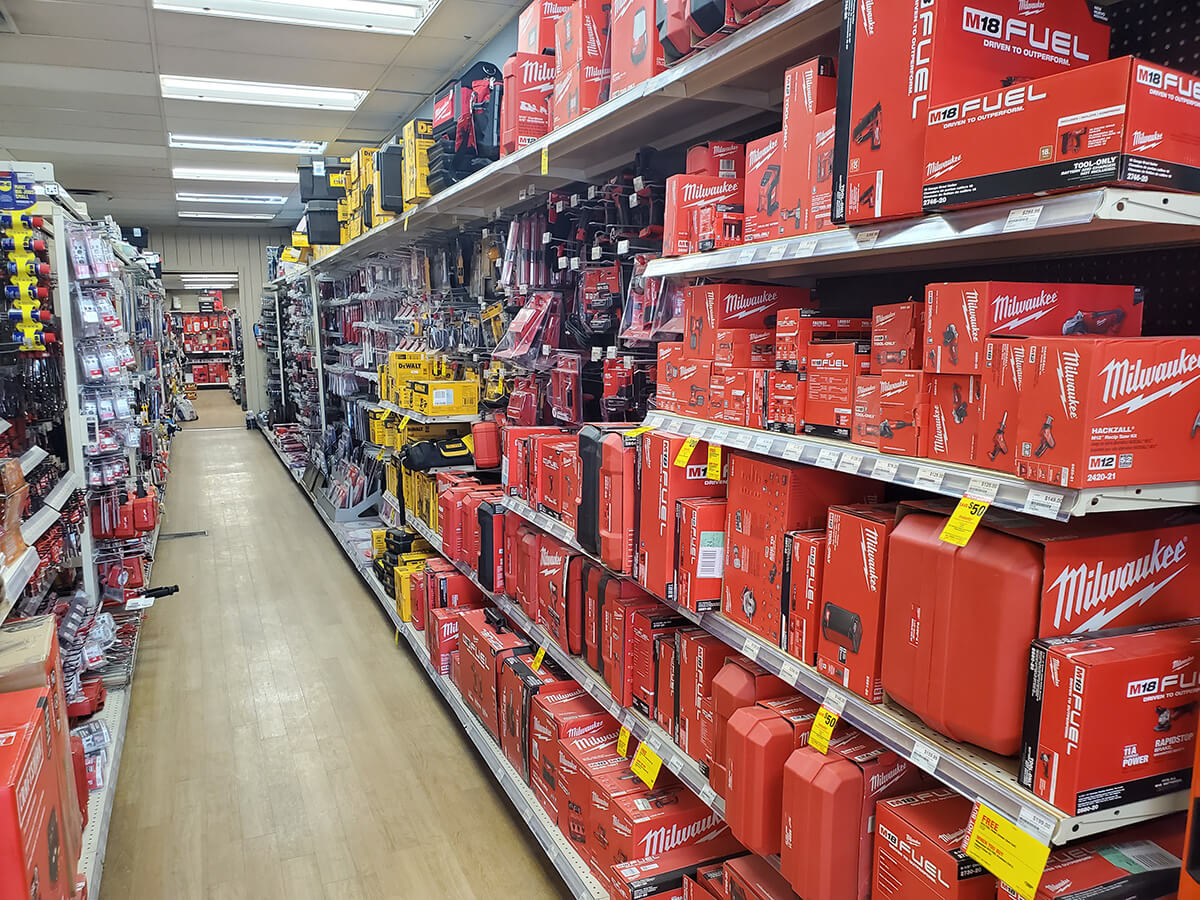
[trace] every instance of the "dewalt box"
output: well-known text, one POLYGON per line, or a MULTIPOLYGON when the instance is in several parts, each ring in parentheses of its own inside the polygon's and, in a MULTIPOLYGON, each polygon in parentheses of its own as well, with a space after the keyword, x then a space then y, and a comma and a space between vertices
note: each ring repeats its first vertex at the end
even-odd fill
POLYGON ((477 413, 479 401, 479 386, 477 382, 469 381, 413 381, 411 385, 413 410, 426 415, 467 415, 477 413))
POLYGON ((429 171, 428 150, 432 145, 432 121, 428 119, 413 119, 404 125, 402 130, 403 148, 402 172, 403 194, 405 204, 431 197, 427 182, 429 171))

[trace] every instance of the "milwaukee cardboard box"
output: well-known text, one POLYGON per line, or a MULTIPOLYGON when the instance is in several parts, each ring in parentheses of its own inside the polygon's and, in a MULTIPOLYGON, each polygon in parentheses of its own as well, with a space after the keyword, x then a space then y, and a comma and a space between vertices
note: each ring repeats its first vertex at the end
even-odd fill
POLYGON ((677 560, 674 583, 667 598, 682 607, 698 613, 719 610, 721 605, 721 591, 725 553, 725 523, 726 501, 722 498, 689 498, 677 501, 676 518, 676 536, 677 560))
POLYGON ((685 174, 741 179, 745 179, 745 145, 737 142, 721 141, 710 141, 690 146, 685 158, 685 174))
POLYGON ((503 67, 504 88, 501 145, 503 152, 511 153, 535 141, 549 132, 556 67, 554 57, 539 54, 518 52, 509 57, 503 67))
POLYGON ((833 60, 827 57, 818 57, 787 70, 785 74, 780 186, 781 215, 785 234, 810 233, 810 222, 815 220, 812 207, 814 197, 815 175, 811 168, 817 121, 817 116, 835 108, 837 84, 833 60))
POLYGON ((501 469, 501 482, 506 486, 508 494, 528 502, 531 465, 531 439, 541 435, 566 434, 565 429, 541 426, 521 426, 509 425, 503 431, 504 452, 501 469))
POLYGON ((610 4, 601 0, 573 0, 555 24, 555 56, 557 65, 565 69, 585 64, 603 67, 608 49, 610 4))
POLYGON ((782 132, 776 132, 758 140, 748 142, 746 146, 746 175, 745 179, 743 244, 773 239, 782 235, 782 220, 780 200, 780 184, 783 150, 782 132))
POLYGON ((929 455, 929 425, 930 403, 928 376, 921 370, 895 371, 886 372, 880 379, 880 433, 878 446, 881 451, 903 455, 924 457, 929 455))
POLYGON ((584 860, 592 861, 598 847, 587 820, 591 814, 592 774, 595 769, 604 769, 616 763, 627 770, 629 764, 617 752, 618 730, 614 728, 604 733, 560 740, 556 784, 559 829, 584 860))
POLYGON ((916 791, 926 783, 926 776, 912 763, 852 727, 839 724, 824 755, 809 745, 792 752, 785 766, 782 795, 783 831, 780 870, 803 900, 867 900, 871 895, 875 814, 878 801, 916 791))
POLYGON ((1100 515, 1063 524, 990 508, 966 548, 954 548, 939 537, 956 502, 948 500, 903 503, 888 546, 887 605, 883 638, 883 686, 890 699, 912 710, 928 725, 956 741, 968 741, 1008 757, 1020 751, 1030 646, 1034 639, 1182 619, 1193 614, 1200 581, 1188 557, 1188 548, 1200 534, 1200 521, 1192 511, 1100 515))
POLYGON ((852 431, 855 381, 858 376, 868 373, 870 364, 870 346, 868 342, 840 341, 810 342, 808 349, 804 434, 847 439, 852 431))
POLYGON ((930 458, 970 465, 974 464, 981 417, 981 377, 976 375, 930 375, 925 376, 929 389, 929 439, 927 453, 930 458))
POLYGON ((767 412, 769 371, 763 368, 743 368, 713 363, 707 418, 724 423, 760 429, 766 428, 767 412))
POLYGON ((760 329, 744 328, 723 329, 716 331, 715 342, 715 363, 740 368, 756 368, 773 369, 775 365, 775 330, 769 326, 760 329))
MULTIPOLYGON (((938 121, 934 111, 959 98, 979 92, 1013 93, 1013 84, 1025 88, 1030 80, 1103 60, 1108 57, 1109 30, 1087 0, 1070 0, 1034 5, 1022 0, 998 0, 982 10, 965 0, 917 4, 878 3, 873 0, 849 0, 844 5, 838 69, 837 133, 835 159, 834 222, 853 224, 918 215, 922 208, 922 159, 928 163, 927 173, 946 167, 958 176, 951 158, 971 152, 955 142, 952 151, 926 152, 926 123, 938 121)), ((1008 157, 1009 146, 1030 130, 1023 125, 1010 136, 970 136, 975 145, 991 141, 987 150, 1008 157)), ((1103 100, 1075 111, 1096 110, 1119 100, 1103 100)), ((1031 143, 1049 144, 1053 134, 1031 143)), ((959 128, 958 141, 966 139, 959 128)))
POLYGON ((701 709, 706 700, 711 702, 715 677, 732 651, 723 641, 699 629, 680 629, 676 634, 677 653, 679 672, 677 734, 677 744, 683 752, 699 762, 705 763, 706 759, 700 738, 701 709))
POLYGON ((727 728, 727 777, 725 819, 735 837, 748 849, 762 856, 771 856, 780 852, 781 830, 781 796, 784 765, 794 750, 807 744, 809 732, 817 714, 818 704, 803 695, 797 695, 769 700, 738 710, 730 717, 727 728))
POLYGON ((1104 185, 1119 185, 1187 192, 1200 190, 1200 115, 1195 104, 1200 92, 1195 77, 1129 56, 988 93, 965 92, 931 107, 925 150, 924 209, 945 209, 1104 185))
POLYGON ((655 8, 652 0, 617 0, 613 4, 610 39, 611 45, 611 96, 615 97, 665 70, 666 60, 655 22, 655 8))
POLYGON ((558 750, 561 739, 599 734, 611 731, 615 720, 579 685, 565 685, 546 691, 541 691, 533 698, 530 715, 529 782, 531 788, 552 820, 558 823, 559 815, 557 803, 558 750))
POLYGON ((880 801, 876 807, 876 831, 872 897, 876 900, 995 900, 998 880, 962 850, 972 809, 972 802, 948 789, 939 788, 880 801))
POLYGON ((718 840, 728 828, 719 816, 685 787, 675 786, 639 794, 630 794, 615 798, 602 826, 607 834, 608 847, 598 847, 594 857, 597 868, 613 865, 623 861, 661 854, 683 847, 704 844, 718 840))
POLYGON ((825 529, 804 531, 790 531, 784 535, 784 562, 783 585, 784 602, 788 605, 787 651, 808 665, 815 666, 820 623, 821 598, 827 534, 825 529))
POLYGON ((699 250, 698 238, 694 227, 696 214, 702 208, 736 204, 740 209, 744 195, 744 179, 697 175, 674 175, 667 178, 664 217, 663 256, 683 255, 699 250))
POLYGON ((1037 640, 1031 650, 1019 779, 1021 784, 1069 815, 1082 815, 1188 790, 1200 699, 1200 618, 1159 626, 1149 625, 1037 640))
POLYGON ((851 436, 851 442, 878 449, 882 430, 880 398, 880 387, 881 377, 877 375, 858 375, 854 382, 854 401, 851 436))
MULTIPOLYGON (((630 736, 626 757, 621 757, 616 750, 617 734, 609 743, 609 752, 601 756, 595 755, 587 761, 588 793, 583 797, 586 801, 584 817, 588 835, 588 854, 585 858, 592 870, 608 889, 612 890, 610 865, 604 848, 610 838, 612 806, 617 799, 628 796, 646 795, 650 790, 632 770, 631 761, 637 752, 638 740, 630 736)), ((676 787, 680 783, 670 771, 661 770, 659 788, 676 787)))
POLYGON ((610 82, 610 69, 590 61, 569 66, 558 63, 555 75, 555 83, 552 101, 552 127, 560 127, 598 106, 608 98, 610 82))
POLYGON ((1019 407, 1024 379, 1024 362, 1029 342, 1020 338, 991 338, 984 342, 984 370, 981 380, 980 422, 976 442, 975 465, 1007 472, 1015 471, 1015 454, 1013 446, 1018 431, 1019 407))
POLYGON ((559 482, 567 470, 573 468, 578 444, 576 435, 550 435, 532 439, 531 454, 530 505, 535 507, 538 511, 552 513, 556 518, 561 512, 558 505, 559 482))
MULTIPOLYGON (((815 304, 808 289, 773 285, 711 284, 687 288, 686 315, 685 355, 702 359, 715 359, 720 331, 730 329, 749 329, 760 332, 772 327, 782 309, 812 308, 815 304)), ((760 336, 758 343, 765 344, 767 339, 760 336)))
POLYGON ((673 541, 676 530, 676 500, 703 497, 722 497, 725 493, 725 480, 711 481, 707 476, 707 443, 701 441, 694 446, 691 458, 684 466, 674 464, 684 443, 684 438, 652 432, 642 435, 639 458, 640 521, 637 571, 639 584, 655 596, 666 598, 668 588, 674 581, 675 555, 673 551, 673 541))
POLYGON ((574 687, 574 683, 564 680, 564 676, 547 660, 535 671, 532 666, 533 656, 529 654, 519 654, 504 658, 499 676, 501 724, 501 748, 516 771, 520 772, 528 785, 530 777, 530 741, 533 698, 542 692, 574 687))
POLYGON ((769 861, 750 854, 726 861, 724 869, 723 898, 730 900, 737 898, 741 900, 801 900, 790 888, 785 878, 769 861))
POLYGON ((833 176, 836 133, 836 109, 831 108, 815 116, 809 168, 812 185, 811 202, 806 215, 805 233, 813 234, 831 230, 838 227, 832 220, 832 215, 834 180, 833 176))
POLYGON ((654 711, 654 721, 674 740, 677 732, 676 725, 678 713, 678 658, 676 648, 676 632, 659 635, 654 639, 654 664, 656 688, 654 711))
POLYGON ((872 349, 871 370, 872 374, 879 374, 886 369, 913 369, 922 367, 922 346, 925 336, 925 303, 908 301, 904 303, 882 305, 874 307, 872 321, 872 349))
POLYGON ((589 578, 584 606, 585 612, 584 646, 588 664, 608 682, 614 654, 623 652, 624 627, 632 610, 645 605, 658 605, 658 601, 631 580, 614 578, 610 576, 598 575, 594 580, 589 578), (621 641, 616 643, 615 638, 617 630, 621 630, 621 641))
POLYGON ((690 845, 661 854, 614 865, 610 871, 610 893, 614 900, 669 900, 683 896, 685 879, 692 879, 701 868, 714 862, 741 853, 741 846, 726 832, 721 836, 702 843, 690 845))
POLYGON ((791 372, 771 371, 768 377, 767 426, 769 430, 790 434, 796 434, 803 430, 805 407, 807 396, 806 374, 802 376, 791 372))
POLYGON ((689 623, 686 618, 665 607, 660 609, 645 608, 634 611, 629 622, 629 650, 626 662, 626 677, 631 689, 629 694, 632 707, 649 717, 653 718, 656 708, 657 684, 657 658, 654 651, 655 642, 664 635, 672 639, 675 631, 689 623))
POLYGON ((681 367, 684 363, 684 344, 680 342, 664 342, 657 345, 657 363, 655 393, 656 408, 667 412, 684 413, 685 394, 681 389, 681 367))
POLYGON ((425 633, 426 643, 433 668, 440 676, 449 677, 450 653, 458 649, 459 609, 434 609, 430 611, 425 633))
POLYGON ((555 0, 535 0, 521 12, 518 22, 518 52, 532 54, 553 54, 555 50, 555 37, 556 23, 572 4, 555 0))
POLYGON ((1171 338, 1039 338, 1029 344, 1016 438, 1016 471, 1022 478, 1074 488, 1188 481, 1197 479, 1200 463, 1193 444, 1200 407, 1200 337, 1171 338))
POLYGON ((926 288, 925 351, 924 367, 928 372, 981 374, 986 366, 984 343, 987 337, 1024 336, 1140 336, 1142 327, 1143 292, 1140 287, 1118 285, 971 282, 931 284, 926 288))
POLYGON ((0 896, 46 900, 66 900, 73 897, 75 884, 74 865, 65 858, 67 850, 63 832, 68 805, 74 806, 73 813, 78 816, 74 795, 67 801, 62 798, 61 772, 71 765, 69 751, 65 760, 58 755, 59 746, 53 735, 52 702, 43 688, 34 688, 0 694, 0 733, 5 738, 0 743, 0 859, 0 896))
POLYGON ((821 631, 817 646, 817 668, 821 673, 872 703, 881 703, 883 688, 880 677, 889 537, 896 517, 895 504, 830 507, 828 521, 825 564, 822 583, 821 631))
POLYGON ((498 742, 500 737, 498 683, 500 666, 506 656, 532 651, 527 638, 510 631, 506 622, 498 627, 492 623, 496 613, 492 610, 466 610, 459 615, 459 643, 461 674, 465 688, 463 692, 464 698, 475 711, 493 739, 498 742))
MULTIPOLYGON (((1033 900, 1075 900, 1079 898, 1127 898, 1131 900, 1154 900, 1176 898, 1179 887, 1184 850, 1185 815, 1179 814, 1116 830, 1090 840, 1055 849, 1050 854, 1033 900)), ((1001 900, 1014 900, 1019 896, 1001 881, 997 897, 1001 900)), ((1191 900, 1190 896, 1180 892, 1179 900, 1191 900)))
POLYGON ((646 612, 657 619, 676 615, 658 601, 636 598, 627 603, 615 602, 606 603, 603 612, 603 631, 600 673, 608 685, 613 696, 622 706, 631 706, 633 701, 634 664, 633 660, 636 613, 646 612))
POLYGON ((815 341, 839 338, 870 341, 871 318, 836 318, 824 317, 812 310, 798 309, 783 309, 778 312, 776 326, 776 367, 782 371, 806 373, 809 345, 815 341))

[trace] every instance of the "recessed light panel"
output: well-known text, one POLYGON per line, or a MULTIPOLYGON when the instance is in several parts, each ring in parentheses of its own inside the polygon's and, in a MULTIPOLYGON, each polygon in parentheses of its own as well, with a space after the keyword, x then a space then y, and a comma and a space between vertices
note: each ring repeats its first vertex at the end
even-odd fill
POLYGON ((190 180, 223 182, 289 184, 298 183, 299 175, 298 171, 275 171, 182 167, 173 167, 172 176, 178 180, 190 180))
POLYGON ((268 205, 283 205, 286 201, 286 197, 281 196, 267 195, 202 193, 196 192, 180 192, 176 194, 176 201, 184 202, 239 204, 268 205))
POLYGON ((161 11, 187 13, 286 24, 392 34, 414 34, 425 16, 427 5, 409 0, 341 0, 337 2, 323 2, 317 0, 185 0, 154 0, 154 8, 161 11))
POLYGON ((170 75, 159 75, 162 97, 168 99, 313 109, 349 112, 355 110, 368 95, 369 91, 301 85, 292 85, 170 75))
POLYGON ((244 213, 240 214, 236 213, 189 211, 180 211, 178 215, 182 218, 211 219, 231 219, 254 220, 270 220, 275 218, 275 214, 269 213, 244 213))
POLYGON ((185 135, 169 133, 169 147, 179 149, 218 150, 223 151, 272 153, 285 155, 318 156, 323 154, 327 146, 326 142, 299 140, 185 135))

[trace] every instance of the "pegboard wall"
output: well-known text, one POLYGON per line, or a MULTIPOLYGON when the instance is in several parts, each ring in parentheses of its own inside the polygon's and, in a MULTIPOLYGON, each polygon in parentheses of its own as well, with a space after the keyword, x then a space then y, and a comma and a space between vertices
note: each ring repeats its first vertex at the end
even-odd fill
POLYGON ((1112 35, 1110 55, 1114 57, 1133 55, 1195 75, 1200 74, 1200 0, 1124 0, 1108 8, 1111 19, 1112 35))

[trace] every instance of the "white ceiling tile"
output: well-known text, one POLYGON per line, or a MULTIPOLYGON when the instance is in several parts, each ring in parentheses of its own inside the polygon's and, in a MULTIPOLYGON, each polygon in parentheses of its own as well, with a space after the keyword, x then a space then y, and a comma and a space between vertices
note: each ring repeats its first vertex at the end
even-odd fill
POLYGON ((419 68, 398 65, 389 69, 378 85, 378 90, 395 91, 410 93, 428 94, 445 84, 453 76, 446 73, 443 69, 419 68))
POLYGON ((68 0, 12 0, 7 4, 14 23, 23 35, 51 35, 94 39, 150 42, 148 3, 140 6, 124 6, 90 2, 72 2, 68 0))
POLYGON ((162 116, 118 113, 44 107, 13 106, 0 104, 0 122, 4 122, 9 130, 18 130, 11 125, 54 125, 73 126, 83 139, 89 138, 94 128, 112 128, 130 131, 143 131, 157 134, 161 142, 163 131, 162 116))
POLYGON ((311 133, 297 134, 297 130, 306 132, 321 128, 339 130, 350 116, 343 111, 297 109, 251 105, 182 100, 165 100, 162 106, 171 131, 180 131, 179 123, 198 122, 213 123, 205 134, 214 134, 253 137, 273 137, 307 139, 316 139, 311 133), (279 131, 278 135, 260 132, 272 130, 279 131))
POLYGON ((94 40, 74 38, 23 35, 18 39, 5 35, 0 38, 0 58, 9 63, 42 64, 52 60, 69 61, 72 65, 89 68, 108 68, 126 71, 153 72, 153 58, 150 44, 145 42, 94 40))
POLYGON ((157 44, 164 55, 172 47, 190 47, 248 53, 257 53, 268 47, 312 63, 314 72, 319 71, 322 60, 337 60, 384 65, 389 64, 406 45, 409 39, 403 37, 245 21, 232 24, 230 19, 187 14, 156 12, 154 18, 157 44))
POLYGON ((295 84, 363 90, 371 89, 387 69, 384 65, 355 62, 316 60, 292 56, 242 52, 229 52, 207 48, 175 47, 160 49, 160 66, 164 74, 212 77, 217 72, 221 78, 279 84, 295 84))
POLYGON ((82 94, 99 93, 112 93, 139 96, 158 96, 160 92, 157 79, 150 72, 137 72, 47 64, 24 64, 0 62, 0 84, 4 85, 6 94, 26 89, 74 91, 82 94))
POLYGON ((75 139, 50 139, 32 138, 22 134, 0 135, 0 146, 26 159, 31 159, 30 152, 42 152, 67 156, 94 156, 99 157, 110 156, 119 159, 125 157, 149 160, 167 160, 167 151, 165 146, 97 142, 75 139))
POLYGON ((441 4, 419 30, 417 43, 422 44, 430 38, 444 38, 481 41, 499 24, 506 22, 518 13, 519 9, 500 4, 478 2, 474 0, 454 0, 441 4))
POLYGON ((156 116, 160 114, 160 99, 156 96, 134 96, 110 93, 89 93, 78 90, 53 90, 28 89, 4 91, 3 100, 13 106, 27 107, 32 109, 49 108, 65 110, 83 110, 95 112, 108 112, 156 116))

